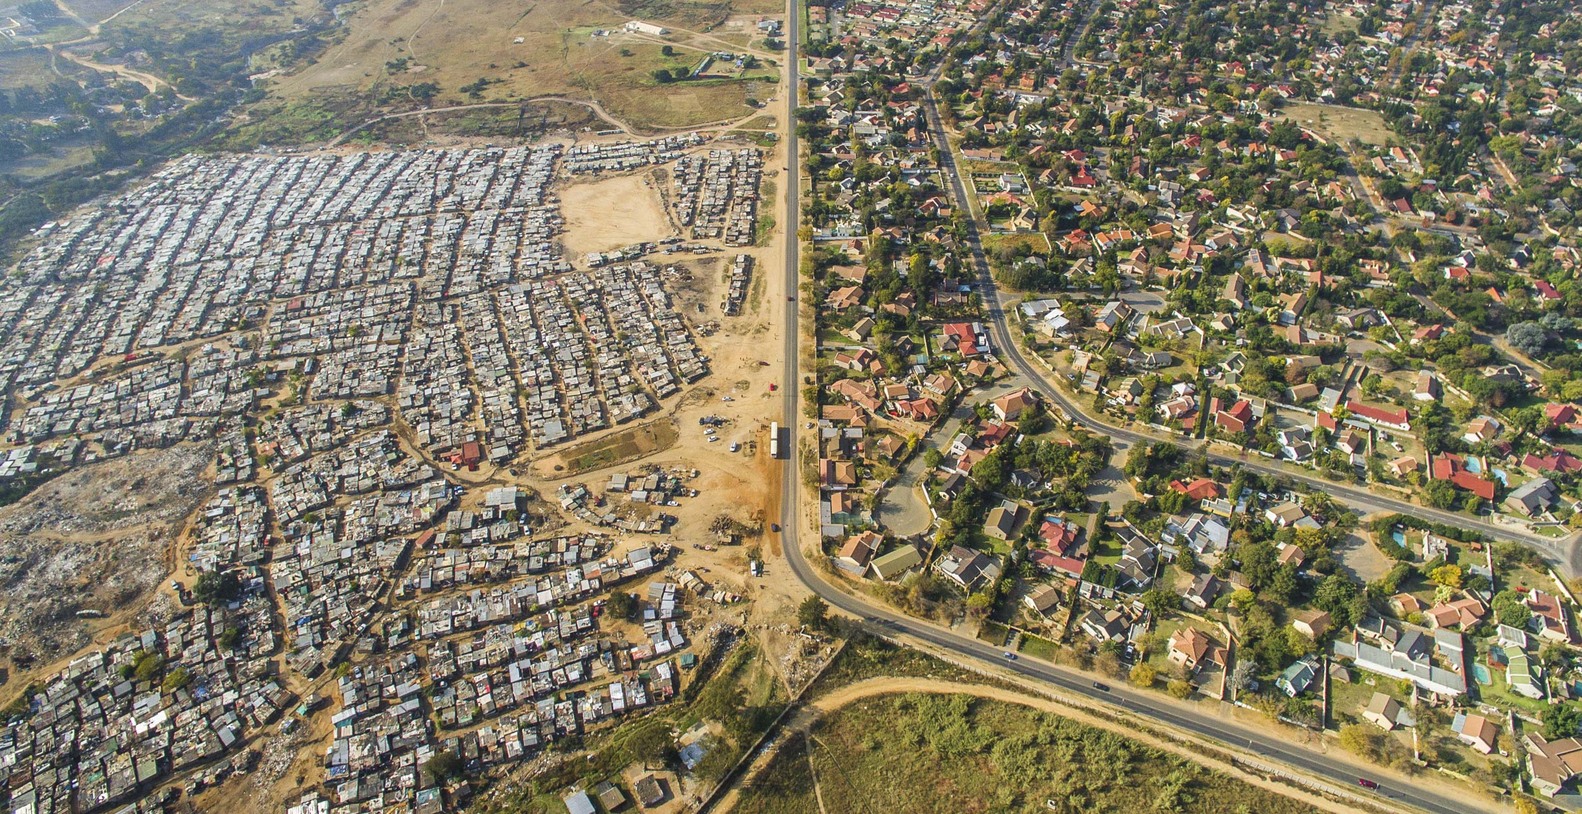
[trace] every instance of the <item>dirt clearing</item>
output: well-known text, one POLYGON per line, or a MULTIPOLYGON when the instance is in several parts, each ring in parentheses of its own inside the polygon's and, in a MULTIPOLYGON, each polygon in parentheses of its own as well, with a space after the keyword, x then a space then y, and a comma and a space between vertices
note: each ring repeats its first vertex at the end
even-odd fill
POLYGON ((182 524, 212 488, 204 475, 215 454, 211 445, 184 445, 75 469, 41 486, 18 503, 0 509, 0 538, 8 543, 0 565, 0 634, 10 646, 9 656, 21 666, 33 659, 47 664, 89 643, 90 624, 76 617, 79 610, 99 611, 111 616, 91 623, 100 628, 144 607, 149 594, 171 573, 170 548, 182 524))
POLYGON ((590 252, 605 251, 670 236, 672 232, 658 192, 647 174, 630 174, 566 187, 560 194, 566 226, 562 241, 569 257, 575 259, 590 252))

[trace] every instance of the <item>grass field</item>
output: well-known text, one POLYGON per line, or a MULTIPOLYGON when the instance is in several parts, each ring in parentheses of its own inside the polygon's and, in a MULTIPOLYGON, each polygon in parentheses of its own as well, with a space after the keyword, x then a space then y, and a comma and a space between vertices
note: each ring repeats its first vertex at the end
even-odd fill
POLYGON ((1302 127, 1314 130, 1327 139, 1345 143, 1355 138, 1366 144, 1381 145, 1387 144, 1393 134, 1380 114, 1373 111, 1336 106, 1299 103, 1285 105, 1281 110, 1282 115, 1293 120, 1302 127))
POLYGON ((1354 16, 1336 12, 1325 15, 1322 27, 1323 33, 1333 36, 1348 32, 1356 33, 1360 27, 1360 20, 1354 16))
POLYGON ((872 698, 854 703, 819 723, 807 738, 788 743, 762 778, 744 791, 737 812, 759 814, 820 811, 815 792, 827 803, 838 799, 840 811, 931 812, 1130 812, 1147 811, 1282 814, 1312 811, 1308 806, 1241 782, 1115 734, 1013 704, 975 699, 965 695, 906 694, 872 698))
POLYGON ((1052 662, 1056 661, 1058 653, 1058 645, 1051 640, 1031 634, 1024 634, 1019 641, 1019 649, 1021 653, 1052 662))
MULTIPOLYGON (((557 96, 596 101, 613 116, 638 129, 682 128, 750 115, 753 109, 746 104, 750 87, 765 96, 776 72, 757 71, 758 79, 716 79, 663 83, 654 78, 655 71, 689 70, 705 53, 748 41, 732 32, 743 29, 742 9, 732 4, 665 0, 595 4, 553 0, 524 4, 502 4, 479 0, 449 0, 441 5, 410 0, 375 0, 357 8, 346 24, 344 36, 300 69, 271 81, 268 100, 257 107, 259 119, 290 115, 295 105, 312 104, 326 93, 361 97, 383 112, 415 108, 405 89, 430 84, 439 88, 429 104, 434 107, 557 96), (673 29, 665 38, 624 32, 621 27, 629 19, 647 20, 673 29)), ((346 129, 376 115, 344 103, 335 109, 337 124, 346 129)))
POLYGON ((1002 248, 1011 248, 1023 246, 1036 253, 1045 254, 1050 251, 1049 242, 1043 234, 1038 232, 1012 234, 986 234, 982 236, 982 241, 985 251, 991 254, 1002 248))

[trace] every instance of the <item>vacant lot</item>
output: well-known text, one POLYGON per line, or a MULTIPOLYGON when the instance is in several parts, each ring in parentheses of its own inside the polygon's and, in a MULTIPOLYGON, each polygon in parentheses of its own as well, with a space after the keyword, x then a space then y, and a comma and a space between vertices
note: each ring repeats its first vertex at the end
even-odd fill
POLYGON ((544 473, 547 477, 567 477, 628 461, 670 448, 676 443, 680 433, 673 418, 664 418, 649 423, 624 429, 585 443, 574 445, 555 455, 535 461, 535 468, 549 471, 544 473))
POLYGON ((836 800, 841 811, 932 812, 1127 812, 1148 811, 1283 814, 1314 810, 1299 802, 1241 782, 1121 736, 1017 705, 959 695, 906 694, 868 698, 855 702, 817 723, 805 738, 798 736, 787 742, 768 771, 742 793, 737 813, 816 812, 836 800))
POLYGON ((75 613, 85 609, 116 617, 140 610, 150 593, 170 572, 170 548, 181 525, 211 488, 201 475, 213 459, 213 446, 184 445, 75 469, 46 483, 20 501, 0 510, 0 537, 7 543, 0 563, 0 636, 10 641, 14 657, 34 656, 41 664, 53 661, 88 643, 88 629, 75 613))
POLYGON ((567 228, 562 240, 567 253, 574 261, 589 252, 607 251, 645 241, 653 241, 670 235, 672 231, 650 173, 622 175, 567 187, 560 194, 567 228))
POLYGON ((1354 138, 1366 144, 1381 145, 1388 143, 1393 134, 1378 112, 1338 106, 1311 104, 1288 104, 1281 109, 1282 115, 1292 119, 1301 127, 1313 130, 1328 139, 1345 143, 1354 138))

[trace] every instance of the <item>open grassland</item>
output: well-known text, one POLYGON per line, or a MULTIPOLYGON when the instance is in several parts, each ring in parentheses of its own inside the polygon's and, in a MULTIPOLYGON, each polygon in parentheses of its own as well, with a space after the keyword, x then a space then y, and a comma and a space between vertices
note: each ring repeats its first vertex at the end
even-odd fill
POLYGON ((334 42, 302 68, 270 80, 268 99, 254 110, 251 136, 261 142, 319 139, 319 129, 300 127, 304 107, 326 115, 343 130, 384 112, 560 96, 600 103, 610 115, 640 130, 681 128, 750 116, 749 91, 776 82, 778 71, 760 69, 745 77, 662 82, 654 76, 658 70, 685 77, 708 52, 753 46, 752 26, 732 3, 679 2, 675 0, 611 3, 600 0, 544 0, 515 5, 472 0, 420 3, 414 0, 373 0, 353 12, 334 42), (625 32, 621 27, 630 19, 649 21, 672 29, 665 37, 625 32))
POLYGON ((978 699, 969 696, 910 693, 869 698, 853 703, 819 722, 805 737, 797 736, 784 745, 771 767, 744 792, 735 811, 753 814, 816 812, 836 800, 843 811, 929 812, 1125 812, 1148 811, 1283 814, 1312 811, 1310 807, 1112 733, 1014 704, 978 699))
POLYGON ((1347 143, 1354 138, 1366 144, 1385 145, 1393 135, 1381 115, 1374 111, 1329 105, 1298 103, 1285 105, 1281 110, 1282 115, 1293 120, 1301 127, 1313 130, 1329 140, 1347 143))
POLYGON ((49 52, 42 48, 12 48, 0 50, 0 89, 11 90, 22 88, 45 89, 52 83, 76 77, 82 73, 82 68, 68 61, 60 60, 55 65, 61 73, 56 73, 52 67, 49 52))

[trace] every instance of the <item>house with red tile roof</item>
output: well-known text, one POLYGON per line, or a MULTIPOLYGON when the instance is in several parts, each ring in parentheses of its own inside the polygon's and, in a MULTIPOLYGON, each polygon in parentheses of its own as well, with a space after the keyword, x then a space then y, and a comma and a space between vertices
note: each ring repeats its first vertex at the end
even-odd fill
POLYGON ((1410 431, 1410 423, 1407 411, 1403 408, 1389 409, 1372 406, 1353 400, 1346 405, 1351 414, 1363 420, 1373 424, 1402 431, 1410 431))
POLYGON ((1197 478, 1189 483, 1178 480, 1173 480, 1168 484, 1171 490, 1185 495, 1189 498, 1195 500, 1213 499, 1221 496, 1222 492, 1220 486, 1213 480, 1206 478, 1197 478))

